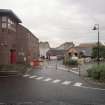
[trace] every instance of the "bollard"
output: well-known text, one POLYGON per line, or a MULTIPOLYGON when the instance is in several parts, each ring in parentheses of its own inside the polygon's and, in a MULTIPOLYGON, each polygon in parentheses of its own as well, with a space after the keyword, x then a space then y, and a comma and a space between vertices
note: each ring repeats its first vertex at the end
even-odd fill
POLYGON ((56 62, 56 71, 57 69, 57 60, 56 62))
POLYGON ((80 66, 78 64, 79 72, 79 77, 80 75, 80 66))

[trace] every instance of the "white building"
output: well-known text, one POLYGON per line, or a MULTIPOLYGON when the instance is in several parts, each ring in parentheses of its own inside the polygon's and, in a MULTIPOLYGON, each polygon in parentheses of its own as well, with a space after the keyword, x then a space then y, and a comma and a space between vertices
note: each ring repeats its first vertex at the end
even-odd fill
POLYGON ((40 57, 47 58, 46 54, 50 48, 50 46, 48 42, 40 42, 39 45, 40 57))

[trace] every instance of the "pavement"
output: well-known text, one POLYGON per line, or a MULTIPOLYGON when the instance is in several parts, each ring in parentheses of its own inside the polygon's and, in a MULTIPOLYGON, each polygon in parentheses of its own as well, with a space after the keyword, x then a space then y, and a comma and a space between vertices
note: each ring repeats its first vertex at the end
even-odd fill
POLYGON ((29 71, 27 70, 31 67, 29 65, 19 64, 13 64, 15 65, 9 64, 11 65, 0 65, 0 77, 4 77, 13 76, 18 76, 23 74, 27 71, 29 71))
POLYGON ((47 67, 44 63, 43 68, 36 69, 32 69, 27 72, 24 75, 20 76, 16 76, 0 77, 0 105, 6 105, 4 104, 8 103, 8 105, 105 105, 105 88, 103 87, 98 87, 100 86, 90 84, 80 77, 71 71, 69 72, 65 70, 61 70, 55 69, 55 65, 53 64, 48 64, 47 67))

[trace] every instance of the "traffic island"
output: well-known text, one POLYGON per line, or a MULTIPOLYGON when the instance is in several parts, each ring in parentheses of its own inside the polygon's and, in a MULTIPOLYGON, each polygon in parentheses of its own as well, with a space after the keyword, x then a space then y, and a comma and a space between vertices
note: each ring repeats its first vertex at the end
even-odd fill
POLYGON ((87 77, 83 77, 84 81, 85 81, 90 84, 94 86, 95 87, 96 86, 97 88, 97 86, 101 88, 105 88, 105 82, 99 80, 95 80, 91 78, 87 77))
POLYGON ((105 65, 103 64, 96 65, 98 64, 95 64, 91 65, 88 69, 84 70, 87 72, 87 75, 85 76, 82 75, 81 77, 87 82, 90 84, 94 85, 95 86, 99 86, 103 88, 105 88, 105 65))

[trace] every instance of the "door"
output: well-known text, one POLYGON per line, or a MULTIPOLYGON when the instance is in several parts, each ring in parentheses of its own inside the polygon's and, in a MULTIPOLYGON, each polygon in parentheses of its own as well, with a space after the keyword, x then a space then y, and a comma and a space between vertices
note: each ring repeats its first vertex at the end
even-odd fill
POLYGON ((11 64, 16 64, 16 50, 12 50, 14 49, 10 50, 10 60, 11 64))

